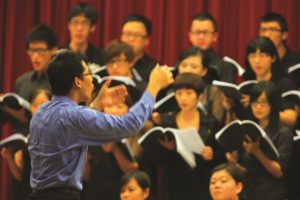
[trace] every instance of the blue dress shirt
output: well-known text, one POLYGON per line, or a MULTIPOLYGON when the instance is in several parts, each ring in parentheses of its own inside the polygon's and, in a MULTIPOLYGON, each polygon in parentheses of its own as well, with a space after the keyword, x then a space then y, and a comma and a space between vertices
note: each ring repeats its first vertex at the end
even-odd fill
POLYGON ((84 106, 80 106, 66 96, 54 96, 50 102, 45 103, 33 117, 30 124, 30 129, 29 150, 31 158, 31 164, 32 168, 30 182, 32 188, 37 189, 43 189, 53 187, 71 187, 82 190, 82 182, 84 165, 87 153, 87 145, 98 145, 109 142, 113 142, 125 137, 129 137, 138 133, 149 117, 152 111, 155 100, 151 93, 145 92, 138 103, 133 106, 126 115, 120 116, 113 116, 102 113, 84 106))

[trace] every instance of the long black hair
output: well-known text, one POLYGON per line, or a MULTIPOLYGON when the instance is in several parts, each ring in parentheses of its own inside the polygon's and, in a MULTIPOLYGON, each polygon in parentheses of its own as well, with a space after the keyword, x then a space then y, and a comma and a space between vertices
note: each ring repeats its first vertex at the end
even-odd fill
POLYGON ((256 79, 256 75, 251 66, 248 59, 249 54, 254 53, 258 50, 260 50, 260 52, 265 53, 269 55, 273 58, 275 58, 275 59, 271 66, 271 71, 272 77, 271 75, 271 80, 275 82, 279 80, 283 77, 285 73, 282 69, 276 47, 270 39, 266 37, 256 36, 255 38, 251 40, 247 47, 246 51, 245 62, 245 72, 243 75, 243 79, 246 80, 254 80, 256 79))
POLYGON ((253 87, 252 94, 251 92, 250 99, 250 103, 252 103, 256 101, 261 95, 264 91, 265 92, 268 100, 269 105, 271 106, 271 110, 269 116, 269 121, 270 119, 269 125, 271 129, 276 130, 277 126, 278 127, 280 119, 279 120, 280 104, 280 96, 276 88, 274 83, 271 81, 261 81, 254 85, 253 87))

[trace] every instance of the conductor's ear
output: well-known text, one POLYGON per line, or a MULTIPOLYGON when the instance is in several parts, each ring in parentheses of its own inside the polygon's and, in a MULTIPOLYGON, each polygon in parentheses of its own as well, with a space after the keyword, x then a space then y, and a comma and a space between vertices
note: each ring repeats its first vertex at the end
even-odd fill
POLYGON ((75 77, 74 80, 74 85, 79 88, 83 87, 82 86, 82 81, 79 77, 75 77))

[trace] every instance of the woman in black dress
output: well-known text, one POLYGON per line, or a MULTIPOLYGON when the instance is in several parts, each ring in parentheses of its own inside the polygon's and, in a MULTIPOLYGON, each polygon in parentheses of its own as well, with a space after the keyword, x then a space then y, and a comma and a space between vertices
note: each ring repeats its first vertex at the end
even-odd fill
POLYGON ((279 200, 286 199, 287 196, 284 181, 286 174, 287 165, 290 159, 292 150, 293 140, 292 141, 293 133, 289 128, 281 124, 279 120, 280 98, 273 83, 269 81, 261 81, 253 87, 253 92, 250 97, 250 104, 253 118, 266 133, 271 140, 278 151, 279 157, 272 151, 272 149, 263 144, 263 138, 258 138, 257 140, 253 140, 246 135, 243 145, 245 153, 227 153, 228 160, 236 165, 247 174, 249 185, 247 197, 252 200, 279 200))
POLYGON ((164 163, 164 173, 163 182, 165 187, 164 192, 166 199, 179 200, 210 199, 208 189, 210 172, 213 166, 224 161, 224 155, 214 139, 214 134, 218 128, 217 120, 213 116, 204 113, 199 109, 197 107, 198 100, 204 89, 204 81, 198 75, 190 73, 182 73, 177 76, 174 83, 174 88, 176 100, 180 109, 176 111, 161 115, 161 126, 181 129, 188 128, 195 128, 204 142, 205 146, 202 151, 195 154, 197 166, 192 169, 175 150, 175 142, 167 139, 160 139, 160 143, 165 149, 165 153, 161 153, 164 163))

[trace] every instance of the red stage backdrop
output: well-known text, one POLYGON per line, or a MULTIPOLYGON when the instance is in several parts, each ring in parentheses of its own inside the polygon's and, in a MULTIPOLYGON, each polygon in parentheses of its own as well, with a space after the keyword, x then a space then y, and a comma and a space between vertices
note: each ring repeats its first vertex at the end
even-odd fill
MULTIPOLYGON (((97 24, 97 29, 90 39, 93 44, 97 46, 103 47, 112 39, 119 38, 123 19, 128 15, 134 13, 143 14, 151 20, 153 24, 153 31, 150 45, 147 49, 148 53, 162 64, 172 65, 182 50, 189 46, 188 38, 189 24, 191 17, 199 12, 204 11, 211 13, 216 19, 218 23, 219 33, 219 39, 215 47, 216 51, 221 55, 226 55, 236 60, 243 65, 244 61, 245 48, 250 39, 257 35, 258 20, 266 12, 273 11, 281 13, 287 20, 289 24, 289 35, 288 44, 295 52, 300 52, 300 15, 299 11, 300 5, 300 1, 296 0, 192 0, 185 1, 180 0, 87 0, 83 2, 90 2, 98 9, 99 17, 97 24)), ((30 62, 26 54, 24 39, 27 33, 37 24, 42 23, 53 26, 59 36, 59 43, 61 46, 68 41, 67 16, 69 9, 80 1, 75 0, 0 0, 0 93, 12 91, 16 78, 25 72, 31 70, 30 62)), ((8 170, 6 161, 0 158, 0 200, 11 200, 11 176, 8 170)), ((6 125, 1 128, 0 138, 7 137, 10 133, 9 129, 6 125)))

